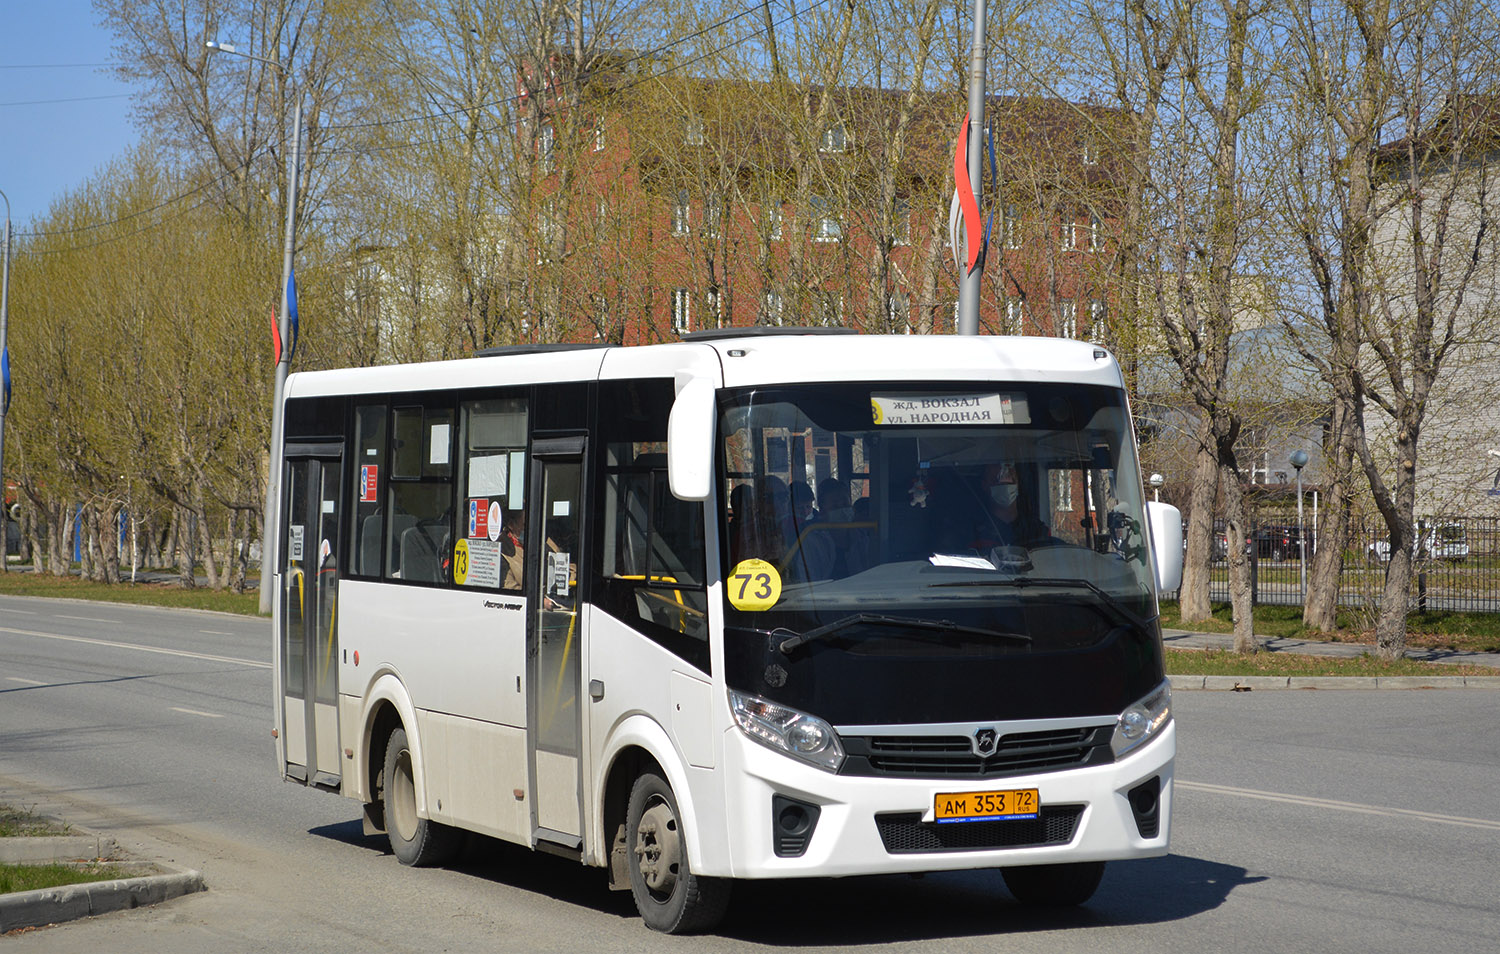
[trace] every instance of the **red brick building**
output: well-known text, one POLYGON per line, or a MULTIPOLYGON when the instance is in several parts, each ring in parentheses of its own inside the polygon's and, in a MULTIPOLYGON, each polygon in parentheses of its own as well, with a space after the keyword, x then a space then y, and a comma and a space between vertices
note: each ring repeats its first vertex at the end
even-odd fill
MULTIPOLYGON (((829 89, 639 75, 621 69, 599 71, 572 108, 535 96, 523 129, 534 157, 527 261, 535 265, 536 334, 636 342, 668 340, 680 332, 723 325, 838 324, 873 332, 949 332, 953 328, 958 275, 948 243, 948 211, 953 189, 954 97, 893 90, 829 89)), ((1112 279, 1129 116, 1118 110, 1051 99, 994 97, 986 108, 993 132, 998 176, 986 175, 985 213, 994 217, 981 306, 981 329, 988 333, 1053 334, 1110 341, 1109 319, 1118 296, 1112 279)))

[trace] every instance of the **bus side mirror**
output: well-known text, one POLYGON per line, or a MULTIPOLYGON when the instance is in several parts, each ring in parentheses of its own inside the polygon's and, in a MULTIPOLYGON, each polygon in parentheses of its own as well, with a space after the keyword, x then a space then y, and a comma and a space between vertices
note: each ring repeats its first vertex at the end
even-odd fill
POLYGON ((667 458, 669 486, 673 495, 682 500, 702 501, 709 497, 713 472, 713 450, 715 391, 714 383, 707 377, 693 376, 679 386, 668 420, 667 458))
POLYGON ((1180 589, 1183 569, 1183 539, 1181 513, 1177 507, 1157 502, 1146 502, 1146 508, 1151 538, 1158 594, 1180 589))

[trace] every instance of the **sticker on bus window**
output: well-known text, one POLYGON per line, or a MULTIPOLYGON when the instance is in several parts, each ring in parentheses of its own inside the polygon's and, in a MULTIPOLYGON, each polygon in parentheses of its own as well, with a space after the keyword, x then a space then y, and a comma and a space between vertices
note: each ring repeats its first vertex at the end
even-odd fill
POLYGON ((467 536, 471 538, 489 538, 489 523, 491 515, 491 509, 487 500, 483 499, 470 499, 468 503, 468 519, 467 536))
POLYGON ((909 393, 871 394, 872 422, 877 425, 897 426, 1011 425, 1031 423, 1026 395, 1022 393, 991 393, 962 394, 946 393, 925 394, 909 393))
POLYGON ((779 573, 773 564, 760 559, 747 559, 737 564, 726 582, 729 600, 732 606, 742 611, 757 612, 768 610, 774 606, 781 595, 782 583, 779 573))
POLYGON ((379 465, 375 464, 361 465, 360 488, 359 502, 364 503, 378 502, 377 486, 379 465))

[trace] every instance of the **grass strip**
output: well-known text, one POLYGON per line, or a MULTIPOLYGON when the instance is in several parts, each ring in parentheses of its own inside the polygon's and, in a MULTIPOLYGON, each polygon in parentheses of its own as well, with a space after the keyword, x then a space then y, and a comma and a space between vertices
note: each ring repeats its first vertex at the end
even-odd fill
POLYGON ((129 604, 210 610, 250 616, 258 616, 258 594, 253 591, 242 593, 198 587, 187 589, 175 583, 128 583, 108 584, 91 582, 75 577, 61 577, 13 570, 0 575, 0 593, 8 595, 65 598, 129 604))
POLYGON ((26 809, 0 804, 0 837, 21 837, 60 836, 70 834, 71 830, 68 826, 26 809))
POLYGON ((0 894, 6 894, 69 885, 111 880, 133 876, 134 872, 129 868, 116 864, 72 864, 0 865, 0 894))
POLYGON ((1165 663, 1167 672, 1176 675, 1283 676, 1494 676, 1500 673, 1489 667, 1462 664, 1452 665, 1409 660, 1382 661, 1371 655, 1348 658, 1265 651, 1252 654, 1240 654, 1227 650, 1167 649, 1165 663))
MULTIPOLYGON (((1475 652, 1500 652, 1500 614, 1478 613, 1428 612, 1410 614, 1407 619, 1408 631, 1407 648, 1475 652)), ((1275 606, 1263 605, 1254 607, 1254 630, 1259 636, 1343 642, 1375 646, 1373 618, 1363 612, 1342 609, 1337 616, 1337 628, 1333 633, 1310 630, 1302 624, 1302 608, 1298 606, 1275 606)), ((1181 620, 1179 603, 1164 600, 1161 604, 1161 620, 1164 627, 1199 632, 1228 633, 1233 631, 1231 607, 1228 603, 1214 603, 1211 619, 1185 623, 1181 620)))

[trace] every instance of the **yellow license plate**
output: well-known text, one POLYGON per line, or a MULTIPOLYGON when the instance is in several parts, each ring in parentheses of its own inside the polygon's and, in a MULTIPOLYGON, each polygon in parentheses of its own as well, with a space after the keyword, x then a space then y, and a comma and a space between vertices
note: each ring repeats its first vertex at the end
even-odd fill
POLYGON ((935 822, 942 823, 1005 819, 1037 818, 1039 801, 1037 789, 1021 789, 949 794, 940 793, 935 796, 935 822))

